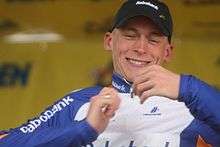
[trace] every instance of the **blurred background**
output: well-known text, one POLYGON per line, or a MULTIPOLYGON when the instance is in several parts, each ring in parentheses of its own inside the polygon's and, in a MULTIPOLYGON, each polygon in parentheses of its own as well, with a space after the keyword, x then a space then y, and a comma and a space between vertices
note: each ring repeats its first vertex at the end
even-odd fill
MULTIPOLYGON (((0 117, 0 130, 16 127, 30 118, 36 116, 48 106, 72 90, 90 86, 97 84, 108 84, 111 80, 112 65, 111 64, 111 54, 103 49, 103 35, 110 25, 115 11, 123 1, 121 0, 0 0, 0 117)), ((169 6, 174 19, 174 31, 173 42, 175 46, 174 51, 173 62, 166 67, 175 72, 193 74, 219 89, 220 87, 220 0, 164 0, 169 6)))

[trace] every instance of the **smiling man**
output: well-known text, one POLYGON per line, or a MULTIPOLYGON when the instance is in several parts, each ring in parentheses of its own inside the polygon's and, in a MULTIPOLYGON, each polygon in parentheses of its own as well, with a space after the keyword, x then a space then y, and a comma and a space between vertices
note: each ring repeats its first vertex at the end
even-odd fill
POLYGON ((83 146, 106 147, 147 147, 191 147, 220 146, 220 116, 218 109, 220 106, 220 92, 215 89, 204 82, 191 75, 180 75, 163 68, 163 65, 169 62, 172 54, 173 47, 171 42, 173 23, 168 7, 162 2, 155 0, 147 0, 143 1, 133 0, 126 0, 118 11, 113 21, 110 31, 105 34, 104 41, 105 49, 111 52, 114 66, 114 72, 112 78, 112 87, 92 87, 72 92, 50 107, 38 117, 31 120, 19 127, 3 133, 4 135, 0 141, 1 147, 17 146, 28 147, 36 146, 49 147, 59 146, 66 147, 72 146, 77 147, 83 146))

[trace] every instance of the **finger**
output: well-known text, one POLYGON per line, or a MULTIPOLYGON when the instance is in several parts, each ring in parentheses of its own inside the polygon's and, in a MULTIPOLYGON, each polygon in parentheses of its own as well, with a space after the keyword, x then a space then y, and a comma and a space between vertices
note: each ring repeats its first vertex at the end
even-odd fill
POLYGON ((111 118, 112 117, 116 114, 115 113, 116 110, 110 107, 108 107, 106 111, 105 110, 104 115, 111 118))
POLYGON ((105 112, 104 110, 105 115, 107 115, 112 116, 119 107, 120 101, 119 99, 114 99, 116 100, 112 101, 112 103, 108 104, 105 108, 105 112))
POLYGON ((153 87, 152 89, 145 91, 141 94, 140 99, 140 103, 142 104, 150 97, 154 95, 155 95, 155 90, 153 87))
POLYGON ((102 94, 110 92, 114 90, 114 88, 109 87, 105 87, 98 93, 101 94, 102 94))
MULTIPOLYGON (((109 106, 109 104, 104 104, 102 107, 101 111, 104 113, 106 112, 109 106)), ((109 94, 101 96, 106 99, 112 98, 111 97, 111 95, 109 94)))
POLYGON ((114 88, 109 88, 105 87, 105 89, 104 87, 102 91, 99 91, 101 92, 97 95, 101 95, 104 96, 102 95, 115 94, 116 96, 117 92, 114 88))
POLYGON ((154 81, 146 81, 146 82, 138 84, 135 89, 135 94, 139 96, 141 96, 143 92, 151 89, 156 85, 152 82, 154 81))
POLYGON ((102 110, 100 111, 106 115, 111 115, 119 108, 117 106, 112 103, 113 104, 110 103, 108 104, 104 104, 101 109, 102 110))
POLYGON ((158 71, 156 70, 160 69, 161 66, 157 65, 158 64, 155 64, 151 65, 147 67, 142 70, 140 70, 139 75, 137 76, 139 76, 143 75, 152 71, 158 71))
POLYGON ((109 94, 105 94, 107 95, 99 95, 93 96, 90 100, 91 102, 94 106, 103 107, 104 104, 108 104, 110 102, 107 102, 112 100, 107 100, 111 98, 111 95, 109 94))
POLYGON ((143 82, 147 82, 145 81, 149 80, 149 75, 148 77, 146 72, 145 75, 139 75, 135 78, 133 82, 133 86, 137 86, 135 85, 139 84, 143 82))
POLYGON ((111 93, 105 93, 107 94, 98 95, 98 98, 101 99, 108 99, 106 100, 110 99, 110 101, 116 101, 114 100, 117 96, 117 94, 111 93))
POLYGON ((134 93, 137 94, 138 93, 138 89, 137 89, 140 84, 145 83, 153 80, 150 79, 153 79, 155 75, 155 73, 153 72, 148 72, 150 73, 145 73, 145 75, 143 75, 137 76, 137 79, 136 77, 132 86, 134 93))
POLYGON ((108 109, 109 105, 108 104, 104 105, 101 109, 101 112, 106 113, 108 109))
POLYGON ((108 111, 110 107, 111 109, 112 107, 113 112, 114 111, 117 109, 118 109, 120 102, 120 98, 116 95, 118 94, 112 94, 110 95, 109 93, 108 95, 100 96, 102 99, 102 107, 101 111, 104 112, 108 111))
POLYGON ((153 66, 149 66, 151 67, 147 67, 142 73, 140 73, 135 77, 134 82, 136 84, 138 84, 144 82, 145 80, 150 78, 158 73, 158 70, 155 69, 158 67, 153 66))

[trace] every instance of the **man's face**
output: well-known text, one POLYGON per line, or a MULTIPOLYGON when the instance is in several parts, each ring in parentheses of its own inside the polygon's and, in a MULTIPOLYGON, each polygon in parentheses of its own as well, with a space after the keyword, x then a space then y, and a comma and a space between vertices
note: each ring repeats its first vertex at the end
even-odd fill
POLYGON ((114 29, 112 33, 106 33, 105 40, 105 48, 112 51, 113 63, 115 72, 118 73, 127 79, 127 80, 132 82, 136 76, 140 73, 140 71, 153 64, 158 64, 160 65, 168 61, 171 55, 172 47, 168 41, 167 37, 162 34, 157 26, 148 18, 143 16, 139 16, 132 19, 128 21, 125 25, 118 29, 114 29))

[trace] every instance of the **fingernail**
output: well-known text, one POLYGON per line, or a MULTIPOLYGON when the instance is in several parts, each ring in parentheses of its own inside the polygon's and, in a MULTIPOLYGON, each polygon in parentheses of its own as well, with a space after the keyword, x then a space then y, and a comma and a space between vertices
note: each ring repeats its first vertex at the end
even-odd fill
POLYGON ((107 94, 107 95, 102 96, 107 99, 111 98, 111 95, 107 94))
POLYGON ((100 110, 104 113, 105 113, 107 109, 108 105, 106 105, 100 110))

